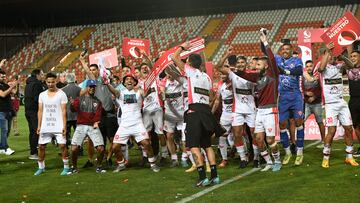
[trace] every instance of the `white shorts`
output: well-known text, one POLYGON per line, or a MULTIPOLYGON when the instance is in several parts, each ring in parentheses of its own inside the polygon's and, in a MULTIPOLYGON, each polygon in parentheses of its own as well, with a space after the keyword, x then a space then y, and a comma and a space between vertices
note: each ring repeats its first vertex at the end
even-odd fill
POLYGON ((94 129, 93 126, 85 125, 77 125, 77 126, 72 139, 71 145, 74 145, 81 146, 86 136, 90 136, 89 137, 92 141, 95 147, 97 146, 104 145, 104 140, 99 128, 94 129))
POLYGON ((349 108, 348 109, 348 105, 343 99, 343 101, 336 103, 325 104, 326 120, 326 126, 337 126, 338 121, 340 121, 340 124, 344 126, 349 126, 353 125, 353 124, 349 108))
POLYGON ((230 134, 232 127, 232 123, 233 119, 232 117, 232 113, 229 113, 223 112, 220 118, 220 125, 225 128, 226 131, 225 134, 226 135, 230 134))
POLYGON ((183 120, 164 120, 164 130, 169 133, 174 133, 176 129, 177 130, 181 131, 183 127, 183 120))
POLYGON ((143 122, 147 132, 150 132, 153 126, 154 123, 155 127, 155 133, 159 135, 160 134, 164 134, 163 131, 163 110, 161 109, 151 112, 145 111, 143 113, 143 122))
POLYGON ((257 112, 255 124, 255 129, 254 133, 265 133, 268 137, 278 136, 280 132, 279 125, 279 117, 278 113, 262 114, 261 114, 258 112, 257 112))
POLYGON ((126 145, 130 136, 133 136, 135 139, 137 143, 141 142, 142 140, 149 139, 149 137, 147 131, 144 126, 143 123, 141 123, 131 126, 119 126, 119 127, 114 137, 113 142, 114 143, 125 145, 126 145))
POLYGON ((53 137, 55 137, 58 144, 66 144, 66 137, 64 136, 60 133, 40 133, 39 140, 38 139, 38 144, 43 145, 41 144, 46 144, 51 142, 53 137))
POLYGON ((233 119, 232 124, 232 126, 239 126, 244 125, 245 122, 250 128, 254 128, 255 126, 255 120, 256 116, 255 113, 251 114, 247 114, 237 113, 234 112, 232 115, 233 119))

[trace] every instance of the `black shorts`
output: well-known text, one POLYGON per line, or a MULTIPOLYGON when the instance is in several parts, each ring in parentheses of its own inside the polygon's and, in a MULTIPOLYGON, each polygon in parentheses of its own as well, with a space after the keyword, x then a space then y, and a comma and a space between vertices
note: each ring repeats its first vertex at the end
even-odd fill
POLYGON ((200 116, 201 112, 191 112, 193 113, 187 113, 185 121, 186 125, 185 133, 186 137, 186 147, 191 148, 195 147, 202 148, 206 148, 211 147, 211 132, 205 130, 201 121, 200 116))
POLYGON ((350 110, 353 123, 353 126, 356 127, 358 125, 360 125, 360 98, 358 97, 350 97, 349 104, 349 108, 350 110))
POLYGON ((106 140, 108 139, 112 139, 115 135, 118 128, 118 124, 116 116, 111 117, 103 116, 101 119, 100 125, 99 127, 101 132, 104 139, 104 143, 106 144, 106 140))

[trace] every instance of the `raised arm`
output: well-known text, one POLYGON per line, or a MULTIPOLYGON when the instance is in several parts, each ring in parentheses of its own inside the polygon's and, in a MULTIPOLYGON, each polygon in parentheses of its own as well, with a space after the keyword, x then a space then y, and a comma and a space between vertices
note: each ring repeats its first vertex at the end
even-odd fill
POLYGON ((325 69, 329 61, 331 55, 330 50, 326 50, 320 62, 319 69, 318 67, 318 72, 323 72, 325 69))
POLYGON ((98 78, 94 78, 96 77, 91 73, 89 68, 85 60, 85 56, 86 52, 85 51, 80 54, 80 58, 79 59, 86 74, 90 79, 96 80, 98 78))
POLYGON ((120 91, 119 91, 113 87, 109 82, 107 85, 107 86, 110 92, 117 98, 120 96, 120 91))
POLYGON ((141 49, 139 49, 139 53, 140 53, 144 56, 145 62, 149 67, 153 67, 154 64, 153 63, 150 56, 148 56, 145 50, 141 49))
POLYGON ((13 89, 17 87, 18 81, 14 81, 16 82, 12 83, 8 89, 4 91, 0 90, 0 97, 4 97, 3 98, 9 95, 13 89))
POLYGON ((190 43, 188 42, 184 42, 186 43, 181 44, 176 50, 172 58, 172 59, 176 65, 180 70, 182 72, 184 72, 185 68, 185 63, 181 60, 180 53, 183 51, 188 50, 189 46, 190 48, 190 43))
POLYGON ((225 62, 229 56, 233 55, 233 48, 231 45, 227 50, 225 54, 215 66, 215 69, 223 74, 228 75, 230 72, 231 71, 230 68, 228 68, 224 67, 225 62))

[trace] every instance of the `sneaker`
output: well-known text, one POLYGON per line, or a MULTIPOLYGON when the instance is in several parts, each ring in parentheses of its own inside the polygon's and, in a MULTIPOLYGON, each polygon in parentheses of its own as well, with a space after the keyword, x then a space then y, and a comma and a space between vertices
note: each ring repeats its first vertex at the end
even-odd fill
POLYGON ((290 150, 292 155, 296 155, 296 147, 295 143, 292 143, 290 146, 290 150))
POLYGON ((139 167, 145 167, 145 166, 148 162, 148 158, 146 157, 142 157, 142 159, 139 164, 139 167))
POLYGON ((253 163, 253 168, 260 168, 260 164, 259 160, 254 160, 253 163))
POLYGON ((28 158, 28 159, 33 160, 38 160, 38 155, 36 154, 32 154, 34 155, 30 155, 28 158))
POLYGON ((94 166, 94 164, 89 160, 87 160, 87 161, 83 167, 81 168, 89 168, 94 166))
POLYGON ((303 155, 297 155, 295 161, 295 166, 300 166, 303 162, 303 155))
POLYGON ((261 168, 261 172, 265 172, 273 168, 273 165, 271 164, 266 164, 266 165, 262 170, 261 168))
POLYGON ((41 169, 39 168, 34 174, 34 176, 38 176, 46 171, 44 170, 46 169, 41 169))
POLYGON ((323 159, 322 163, 322 167, 325 168, 329 168, 329 160, 323 159))
POLYGON ((291 152, 290 154, 285 154, 284 158, 282 162, 283 165, 287 165, 289 162, 292 156, 291 152))
POLYGON ((189 165, 187 161, 182 160, 181 163, 181 165, 183 168, 187 168, 189 165))
POLYGON ((345 161, 346 164, 348 164, 352 166, 359 166, 359 165, 355 160, 354 158, 346 158, 345 161))
POLYGON ((220 184, 221 182, 220 177, 219 176, 215 176, 217 177, 212 178, 209 180, 210 184, 217 185, 215 184, 220 184))
POLYGON ((282 166, 282 164, 280 163, 275 163, 272 168, 272 171, 275 172, 280 171, 280 170, 282 166))
POLYGON ((241 159, 239 168, 243 169, 246 168, 247 164, 248 166, 248 161, 244 160, 242 160, 241 159))
POLYGON ((171 164, 170 165, 171 169, 172 168, 179 166, 179 164, 178 160, 172 160, 171 164))
POLYGON ((1 151, 0 149, 0 154, 5 154, 6 152, 6 151, 2 149, 1 151))
POLYGON ((359 146, 358 150, 356 150, 353 154, 354 157, 360 157, 360 148, 359 146))
POLYGON ((106 169, 105 171, 102 167, 97 167, 96 169, 96 173, 106 173, 106 169))
POLYGON ((185 170, 186 173, 192 172, 197 170, 197 169, 196 165, 192 165, 189 169, 185 170))
POLYGON ((154 164, 150 167, 153 172, 159 172, 160 171, 160 167, 155 164, 154 164))
POLYGON ((65 176, 70 174, 71 170, 70 172, 70 168, 64 168, 62 172, 60 174, 61 176, 65 176))
POLYGON ((166 163, 166 158, 162 157, 161 158, 159 164, 159 166, 164 167, 166 163))
POLYGON ((5 152, 5 154, 9 156, 10 155, 14 154, 16 152, 10 148, 7 148, 5 152))
POLYGON ((126 169, 126 165, 121 163, 122 164, 118 164, 118 166, 116 168, 113 172, 113 173, 117 173, 126 169))
POLYGON ((318 145, 317 144, 316 148, 321 149, 325 148, 324 147, 324 143, 322 143, 318 145))
POLYGON ((209 166, 207 163, 206 168, 206 172, 211 172, 210 164, 209 166))
POLYGON ((228 161, 226 160, 222 160, 218 167, 220 168, 224 168, 228 165, 228 161))
POLYGON ((200 180, 198 181, 195 186, 198 187, 204 187, 210 185, 210 182, 208 178, 204 178, 206 179, 200 180))

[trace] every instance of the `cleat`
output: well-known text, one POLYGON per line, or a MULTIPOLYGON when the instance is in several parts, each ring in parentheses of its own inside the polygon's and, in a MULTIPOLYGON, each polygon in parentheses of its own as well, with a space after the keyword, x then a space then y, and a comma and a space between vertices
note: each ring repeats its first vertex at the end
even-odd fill
POLYGON ((215 184, 220 184, 221 182, 220 177, 219 176, 215 176, 217 177, 212 178, 209 180, 210 184, 217 185, 215 184))
POLYGON ((46 169, 41 169, 39 168, 34 174, 34 176, 38 176, 46 171, 44 170, 46 169))
POLYGON ((210 164, 209 166, 207 163, 206 168, 206 172, 211 172, 210 164))
POLYGON ((192 172, 196 170, 197 170, 197 169, 196 165, 192 165, 189 169, 185 170, 186 173, 192 172))
POLYGON ((348 164, 352 166, 359 166, 359 165, 355 160, 354 158, 346 158, 345 161, 346 164, 348 164))
POLYGON ((159 164, 159 166, 164 167, 166 164, 166 160, 167 162, 166 158, 162 157, 161 158, 159 164))
POLYGON ((67 175, 71 175, 76 174, 79 172, 77 168, 73 167, 71 167, 71 168, 67 175))
POLYGON ((271 164, 266 164, 266 165, 262 170, 261 168, 261 172, 265 172, 273 168, 273 165, 271 164))
POLYGON ((124 163, 120 163, 113 172, 113 173, 117 173, 126 169, 126 164, 124 163))
POLYGON ((94 166, 94 165, 89 159, 82 168, 89 168, 94 166))
POLYGON ((105 171, 102 167, 97 167, 96 169, 96 173, 106 173, 106 169, 105 171))
POLYGON ((357 151, 356 149, 356 153, 355 151, 353 155, 355 157, 360 157, 360 146, 357 151))
POLYGON ((291 152, 290 154, 285 154, 284 158, 282 162, 283 165, 287 165, 289 162, 292 156, 291 152))
POLYGON ((181 162, 181 166, 184 168, 187 168, 189 166, 187 162, 187 161, 182 160, 181 162))
POLYGON ((210 182, 208 178, 204 178, 206 179, 200 180, 198 181, 195 186, 198 187, 204 187, 210 185, 210 182))
POLYGON ((240 163, 240 164, 239 168, 243 169, 247 167, 248 163, 249 162, 245 160, 241 160, 240 163))
POLYGON ((275 163, 272 168, 273 173, 274 172, 276 172, 280 171, 280 170, 282 166, 282 164, 280 163, 275 163))
POLYGON ((296 155, 296 147, 295 143, 292 143, 290 146, 290 150, 292 155, 296 155))
POLYGON ((146 157, 142 157, 142 159, 139 164, 139 167, 145 167, 145 166, 148 162, 148 158, 146 157))
POLYGON ((258 160, 254 160, 253 163, 253 168, 260 168, 260 162, 258 160))
POLYGON ((322 163, 322 167, 325 168, 329 168, 329 160, 323 159, 322 163))
POLYGON ((228 161, 226 160, 222 160, 218 167, 220 168, 224 168, 228 165, 228 161))
POLYGON ((179 164, 178 160, 172 160, 172 163, 170 164, 170 168, 178 167, 179 165, 179 164))
POLYGON ((297 155, 295 161, 295 166, 300 166, 303 162, 303 155, 297 155))
POLYGON ((155 164, 150 167, 153 172, 159 172, 160 171, 160 167, 155 164))
POLYGON ((71 174, 71 172, 70 168, 64 168, 62 172, 59 174, 62 176, 66 176, 70 174, 71 174))

